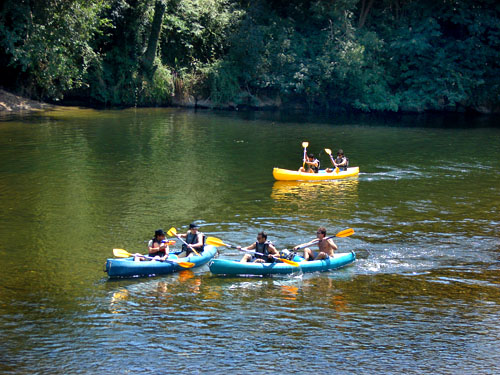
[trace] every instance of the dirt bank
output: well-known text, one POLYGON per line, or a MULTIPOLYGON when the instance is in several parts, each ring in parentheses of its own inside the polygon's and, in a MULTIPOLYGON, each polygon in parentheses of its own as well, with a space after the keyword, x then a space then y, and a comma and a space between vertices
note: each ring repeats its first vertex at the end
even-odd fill
POLYGON ((11 112, 17 112, 37 110, 44 109, 52 107, 52 105, 45 103, 37 101, 24 98, 10 93, 4 90, 0 89, 0 113, 11 112))

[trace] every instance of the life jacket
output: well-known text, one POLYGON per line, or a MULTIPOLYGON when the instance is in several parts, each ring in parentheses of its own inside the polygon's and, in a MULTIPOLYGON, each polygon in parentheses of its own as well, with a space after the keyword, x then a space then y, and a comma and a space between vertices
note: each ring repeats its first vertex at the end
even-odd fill
POLYGON ((254 244, 256 245, 255 250, 256 251, 255 258, 260 259, 262 259, 267 262, 273 262, 274 258, 269 256, 269 246, 270 242, 268 241, 267 241, 263 243, 259 243, 258 241, 254 244), (261 254, 256 254, 259 253, 261 254))
MULTIPOLYGON (((161 250, 154 253, 150 253, 149 256, 162 256, 166 255, 166 251, 165 250, 161 250)), ((161 241, 160 241, 154 237, 153 236, 152 240, 148 241, 151 243, 147 245, 153 247, 156 242, 159 245, 161 245, 161 241)))
POLYGON ((317 163, 317 167, 315 166, 307 165, 307 169, 309 170, 310 169, 314 171, 314 173, 318 173, 318 172, 320 168, 320 161, 318 159, 314 159, 313 163, 314 162, 317 163))
POLYGON ((348 158, 344 156, 343 158, 338 157, 335 159, 335 163, 338 164, 340 164, 344 162, 345 160, 345 166, 340 166, 339 169, 345 171, 346 171, 348 166, 349 166, 349 160, 348 158))
MULTIPOLYGON (((199 252, 203 251, 203 248, 205 244, 205 236, 203 233, 199 232, 196 234, 190 232, 189 234, 188 232, 185 242, 188 244, 194 244, 198 243, 198 234, 202 235, 203 246, 200 248, 194 248, 199 252)), ((182 245, 182 250, 188 252, 188 253, 193 251, 185 244, 182 245)))

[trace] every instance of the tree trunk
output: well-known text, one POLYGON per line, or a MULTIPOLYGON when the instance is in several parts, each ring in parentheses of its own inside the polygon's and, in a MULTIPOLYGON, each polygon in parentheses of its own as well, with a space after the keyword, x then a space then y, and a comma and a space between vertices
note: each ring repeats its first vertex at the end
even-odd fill
POLYGON ((166 0, 156 0, 153 20, 147 48, 143 56, 142 61, 143 69, 146 74, 151 75, 154 71, 153 66, 159 39, 160 37, 162 23, 164 14, 166 10, 166 0))
POLYGON ((367 16, 373 4, 374 0, 362 0, 362 6, 361 10, 358 24, 358 28, 360 28, 361 29, 364 25, 366 21, 367 16))

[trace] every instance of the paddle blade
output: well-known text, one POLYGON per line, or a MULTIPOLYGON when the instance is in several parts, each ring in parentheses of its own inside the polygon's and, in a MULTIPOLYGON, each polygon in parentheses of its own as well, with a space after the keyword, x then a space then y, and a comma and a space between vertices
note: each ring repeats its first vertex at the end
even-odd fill
POLYGON ((324 149, 327 154, 331 156, 332 152, 331 149, 326 148, 324 149))
POLYGON ((294 261, 289 260, 284 258, 278 258, 278 259, 287 264, 291 265, 295 267, 299 267, 299 263, 294 261))
POLYGON ((309 144, 308 142, 302 142, 302 146, 303 148, 307 148, 309 144))
POLYGON ((207 237, 206 240, 206 244, 211 245, 218 247, 223 246, 227 246, 221 239, 214 237, 207 237))
POLYGON ((175 262, 178 264, 182 267, 185 268, 191 268, 195 266, 195 263, 189 262, 175 262))
POLYGON ((167 233, 170 236, 177 236, 177 232, 176 228, 173 227, 169 229, 167 233))
POLYGON ((353 235, 355 233, 353 229, 351 228, 347 228, 349 229, 346 229, 337 233, 336 236, 337 237, 347 237, 353 235))
POLYGON ((134 255, 130 253, 123 249, 119 249, 115 248, 114 250, 113 248, 113 253, 115 257, 116 257, 126 258, 131 256, 134 255))

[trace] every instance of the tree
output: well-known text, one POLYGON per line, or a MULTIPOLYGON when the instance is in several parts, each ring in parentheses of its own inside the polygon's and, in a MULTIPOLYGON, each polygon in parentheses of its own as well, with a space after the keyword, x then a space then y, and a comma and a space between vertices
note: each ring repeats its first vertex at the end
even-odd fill
POLYGON ((150 77, 152 76, 154 60, 155 60, 157 48, 159 42, 162 25, 163 18, 166 8, 166 4, 164 0, 156 0, 155 4, 153 22, 152 20, 151 30, 147 47, 142 59, 143 67, 144 72, 150 77))
POLYGON ((108 21, 100 16, 101 12, 106 8, 106 2, 102 0, 69 0, 65 1, 57 0, 49 0, 42 2, 31 1, 23 2, 12 0, 7 0, 4 4, 1 16, 0 40, 11 65, 18 72, 19 84, 29 95, 43 99, 58 99, 63 97, 66 91, 83 86, 88 68, 98 60, 99 56, 90 45, 93 39, 108 21))

